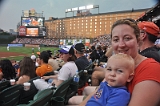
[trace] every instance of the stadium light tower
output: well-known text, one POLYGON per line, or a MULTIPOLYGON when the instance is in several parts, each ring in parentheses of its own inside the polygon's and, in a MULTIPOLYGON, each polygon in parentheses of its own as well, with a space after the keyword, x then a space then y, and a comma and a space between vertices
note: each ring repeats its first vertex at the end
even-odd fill
POLYGON ((68 11, 69 12, 73 12, 73 17, 74 15, 74 11, 77 11, 88 10, 96 8, 98 8, 98 15, 99 13, 99 5, 89 5, 85 6, 82 6, 69 9, 66 9, 65 14, 66 18, 67 16, 68 11))
POLYGON ((99 13, 99 5, 88 5, 87 4, 86 9, 90 10, 91 9, 98 8, 98 15, 99 13))

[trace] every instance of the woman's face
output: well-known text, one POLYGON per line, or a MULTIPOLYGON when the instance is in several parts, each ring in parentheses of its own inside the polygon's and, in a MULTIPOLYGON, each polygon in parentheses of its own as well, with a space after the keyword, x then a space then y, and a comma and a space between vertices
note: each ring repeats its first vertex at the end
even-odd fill
POLYGON ((114 53, 124 53, 132 56, 132 58, 135 58, 137 56, 138 52, 138 45, 137 41, 136 36, 134 33, 134 29, 128 25, 124 24, 120 24, 122 25, 117 25, 117 26, 113 28, 112 33, 112 41, 111 39, 112 46, 114 53))
POLYGON ((69 54, 61 53, 61 56, 60 56, 63 61, 66 62, 67 62, 67 61, 70 56, 69 54))

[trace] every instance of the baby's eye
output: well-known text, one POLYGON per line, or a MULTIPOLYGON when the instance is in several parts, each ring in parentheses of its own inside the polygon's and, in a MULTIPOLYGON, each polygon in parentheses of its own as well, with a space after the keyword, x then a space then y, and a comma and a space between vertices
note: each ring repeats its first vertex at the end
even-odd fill
POLYGON ((124 71, 120 70, 117 70, 117 72, 122 73, 124 71))

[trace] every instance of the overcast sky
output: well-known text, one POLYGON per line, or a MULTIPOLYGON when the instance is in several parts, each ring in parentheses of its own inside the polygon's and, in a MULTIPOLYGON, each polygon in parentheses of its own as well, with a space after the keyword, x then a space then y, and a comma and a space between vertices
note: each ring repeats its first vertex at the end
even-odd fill
MULTIPOLYGON (((22 10, 29 10, 33 8, 35 9, 37 13, 42 13, 42 11, 44 11, 43 13, 45 17, 46 21, 49 17, 64 18, 65 16, 65 10, 71 8, 89 5, 99 5, 99 12, 102 13, 117 11, 126 10, 132 10, 132 8, 137 9, 151 8, 152 7, 156 4, 158 0, 0 0, 0 28, 4 30, 9 31, 9 29, 14 29, 15 31, 17 23, 21 21, 22 10)), ((98 9, 94 9, 90 11, 93 13, 98 13, 98 9)), ((67 16, 71 16, 74 14, 72 13, 68 13, 67 16)))

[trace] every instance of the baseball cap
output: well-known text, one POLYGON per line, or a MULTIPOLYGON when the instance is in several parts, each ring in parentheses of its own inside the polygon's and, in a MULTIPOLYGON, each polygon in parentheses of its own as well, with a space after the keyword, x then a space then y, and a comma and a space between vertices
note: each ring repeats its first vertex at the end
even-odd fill
POLYGON ((77 51, 82 52, 84 52, 85 48, 84 44, 82 43, 77 43, 74 47, 77 51))
POLYGON ((48 53, 51 58, 52 56, 52 51, 51 50, 47 50, 48 53))
POLYGON ((139 29, 146 31, 146 32, 155 36, 158 36, 160 33, 159 27, 155 24, 152 22, 147 21, 143 21, 139 23, 138 24, 139 29))
POLYGON ((66 46, 64 47, 59 50, 57 50, 61 53, 67 54, 68 53, 72 55, 74 55, 74 50, 72 46, 66 46))
POLYGON ((36 56, 35 55, 31 55, 31 59, 34 60, 36 59, 36 56))

